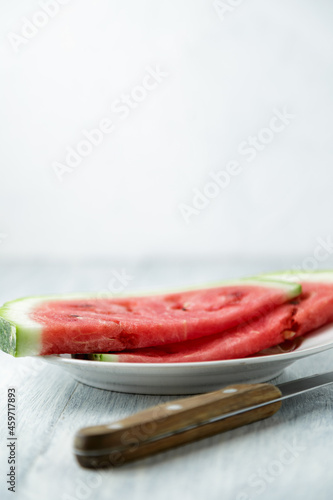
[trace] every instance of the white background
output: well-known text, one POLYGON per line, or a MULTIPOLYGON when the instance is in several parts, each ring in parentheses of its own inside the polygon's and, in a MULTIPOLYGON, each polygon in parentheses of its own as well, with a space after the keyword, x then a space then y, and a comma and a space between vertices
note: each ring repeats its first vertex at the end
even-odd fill
POLYGON ((15 51, 8 37, 10 33, 21 34, 25 16, 30 21, 41 8, 36 0, 0 0, 1 175, 0 206, 0 258, 126 257, 131 258, 171 256, 210 257, 233 255, 312 255, 318 237, 326 238, 332 234, 333 82, 333 4, 329 1, 286 0, 282 1, 246 0, 220 18, 211 0, 171 0, 164 2, 153 0, 71 0, 30 39, 15 51), (67 147, 75 147, 83 138, 82 129, 94 129, 105 116, 114 121, 115 129, 71 172, 58 179, 52 167, 54 162, 64 162, 67 147), (185 222, 179 204, 192 204, 193 189, 203 190, 210 179, 209 172, 223 170, 231 160, 239 160, 243 169, 205 208, 185 222), (268 125, 275 108, 287 110, 296 117, 250 162, 238 152, 239 145, 268 125), (157 66, 169 75, 123 120, 111 108, 113 102, 142 82, 148 68, 157 66))

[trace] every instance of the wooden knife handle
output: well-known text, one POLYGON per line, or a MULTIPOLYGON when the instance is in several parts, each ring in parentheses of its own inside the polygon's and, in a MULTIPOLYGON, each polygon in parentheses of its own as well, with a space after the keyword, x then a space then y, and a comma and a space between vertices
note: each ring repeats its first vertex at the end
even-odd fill
POLYGON ((95 468, 120 465, 141 458, 184 444, 217 434, 273 415, 282 406, 280 401, 222 419, 211 421, 229 413, 271 401, 281 397, 281 391, 273 385, 265 383, 261 384, 248 384, 232 385, 213 392, 176 400, 147 409, 127 418, 109 424, 83 428, 76 433, 74 444, 74 453, 81 466, 95 468))

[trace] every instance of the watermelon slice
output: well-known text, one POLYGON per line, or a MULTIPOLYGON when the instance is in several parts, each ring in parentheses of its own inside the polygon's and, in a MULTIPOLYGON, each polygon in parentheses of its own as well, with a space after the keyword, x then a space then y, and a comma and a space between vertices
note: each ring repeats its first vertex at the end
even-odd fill
POLYGON ((64 296, 29 297, 6 303, 0 310, 0 347, 7 353, 18 356, 42 354, 83 353, 113 351, 159 345, 193 339, 218 333, 264 314, 300 294, 302 288, 298 284, 258 279, 228 282, 204 288, 181 291, 159 295, 144 295, 133 297, 98 296, 89 294, 64 296))
MULTIPOLYGON (((289 274, 289 280, 301 280, 303 293, 297 298, 288 303, 282 305, 253 321, 228 330, 221 333, 194 340, 185 341, 157 347, 124 351, 120 353, 113 353, 91 354, 88 359, 112 362, 167 363, 208 361, 241 358, 255 354, 262 350, 278 345, 288 339, 294 339, 333 321, 333 272, 316 273, 289 274)), ((286 279, 287 274, 279 275, 275 274, 268 277, 286 279)))

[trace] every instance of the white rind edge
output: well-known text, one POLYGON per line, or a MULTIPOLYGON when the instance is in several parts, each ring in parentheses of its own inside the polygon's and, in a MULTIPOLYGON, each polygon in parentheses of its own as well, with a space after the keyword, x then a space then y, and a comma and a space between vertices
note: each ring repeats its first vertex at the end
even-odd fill
MULTIPOLYGON (((199 290, 197 291, 213 288, 219 288, 233 286, 253 286, 289 290, 294 297, 295 286, 299 285, 296 281, 288 280, 285 282, 272 274, 272 278, 261 275, 256 277, 212 283, 172 289, 157 289, 149 291, 132 291, 123 293, 101 292, 87 292, 49 295, 25 297, 6 302, 0 309, 0 315, 4 317, 3 312, 8 311, 13 312, 22 311, 22 313, 28 313, 32 310, 34 306, 42 302, 55 300, 80 299, 86 299, 134 297, 154 296, 192 291, 199 290)), ((4 318, 10 320, 9 318, 4 318)))
POLYGON ((317 283, 333 283, 333 271, 315 271, 311 272, 301 271, 285 271, 283 272, 271 273, 259 275, 259 276, 255 278, 261 279, 276 280, 281 280, 282 282, 295 283, 301 284, 301 282, 306 283, 306 282, 317 283))

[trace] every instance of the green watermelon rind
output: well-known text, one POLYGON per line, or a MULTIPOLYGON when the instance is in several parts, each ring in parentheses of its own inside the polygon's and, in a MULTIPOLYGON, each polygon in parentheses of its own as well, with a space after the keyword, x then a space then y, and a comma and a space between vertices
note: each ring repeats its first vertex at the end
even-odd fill
POLYGON ((88 355, 88 359, 93 361, 108 362, 118 362, 118 355, 114 354, 104 353, 100 353, 96 354, 90 354, 88 355))
POLYGON ((107 298, 119 298, 144 296, 161 295, 213 288, 232 286, 259 286, 274 287, 285 290, 286 294, 286 301, 295 297, 301 294, 301 286, 296 283, 284 282, 278 279, 275 280, 261 277, 254 277, 213 283, 197 286, 167 290, 162 290, 122 293, 116 294, 108 292, 89 292, 55 295, 34 296, 26 297, 7 302, 0 308, 0 346, 1 350, 16 357, 34 355, 40 354, 42 349, 42 342, 41 338, 42 330, 42 325, 34 321, 30 318, 30 314, 37 305, 43 302, 55 300, 63 300, 107 298))
POLYGON ((3 351, 14 356, 16 355, 16 326, 11 323, 0 316, 0 343, 3 351))
POLYGON ((117 362, 118 360, 118 356, 114 354, 104 353, 96 353, 92 354, 88 354, 87 357, 89 360, 105 362, 117 362))

